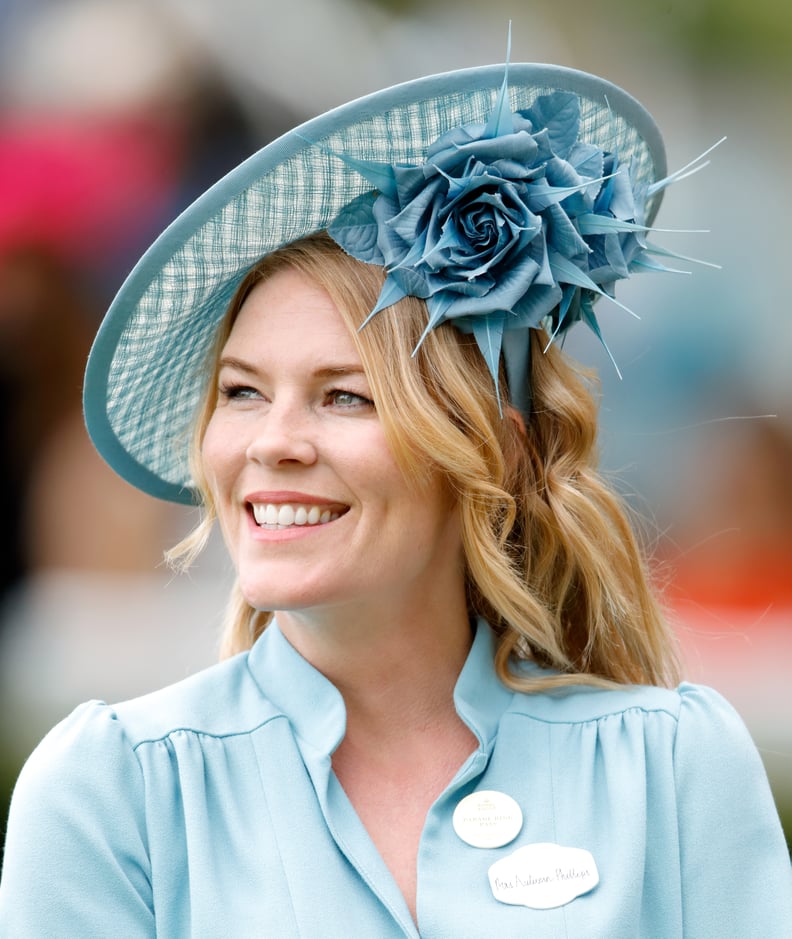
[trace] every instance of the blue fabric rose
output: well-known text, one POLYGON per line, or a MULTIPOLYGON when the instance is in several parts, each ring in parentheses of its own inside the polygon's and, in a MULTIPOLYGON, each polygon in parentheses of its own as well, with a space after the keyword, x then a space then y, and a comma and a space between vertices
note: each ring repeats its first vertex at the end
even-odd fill
POLYGON ((512 113, 507 106, 506 80, 487 124, 472 124, 448 130, 427 151, 425 164, 416 166, 367 162, 336 153, 376 187, 347 205, 328 228, 331 237, 354 258, 386 268, 386 282, 371 316, 409 294, 426 299, 429 315, 425 333, 447 320, 475 337, 496 383, 504 331, 547 325, 554 337, 581 319, 603 340, 592 306, 598 295, 613 296, 615 282, 642 268, 666 269, 648 257, 651 250, 645 240, 645 200, 662 185, 637 190, 626 165, 620 164, 617 155, 580 141, 580 102, 573 93, 555 92, 539 97, 530 108, 512 113))

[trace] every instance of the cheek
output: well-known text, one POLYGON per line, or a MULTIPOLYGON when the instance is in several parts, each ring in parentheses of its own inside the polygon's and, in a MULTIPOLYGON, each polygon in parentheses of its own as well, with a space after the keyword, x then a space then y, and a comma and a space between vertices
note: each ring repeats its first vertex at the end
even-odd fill
POLYGON ((202 471, 215 499, 221 502, 224 485, 229 485, 233 477, 234 467, 238 464, 240 445, 239 435, 229 433, 226 424, 215 416, 210 421, 205 432, 200 451, 202 471))
POLYGON ((201 470, 208 493, 211 500, 222 537, 233 563, 237 563, 236 545, 238 540, 235 534, 238 517, 234 512, 233 487, 238 474, 235 469, 238 459, 238 444, 234 447, 233 435, 229 435, 223 422, 212 419, 207 427, 200 450, 201 470))
POLYGON ((367 497, 378 503, 395 503, 401 506, 409 499, 408 486, 381 433, 375 433, 362 445, 351 447, 344 453, 346 472, 367 497))

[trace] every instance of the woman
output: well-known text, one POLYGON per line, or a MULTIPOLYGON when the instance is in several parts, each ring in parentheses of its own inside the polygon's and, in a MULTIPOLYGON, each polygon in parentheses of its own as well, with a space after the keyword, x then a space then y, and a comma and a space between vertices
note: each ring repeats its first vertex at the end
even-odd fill
POLYGON ((552 67, 512 66, 452 73, 382 92, 311 122, 252 158, 190 209, 152 248, 121 291, 94 346, 86 380, 87 421, 100 451, 126 478, 155 495, 203 504, 206 522, 173 555, 188 564, 217 517, 238 575, 220 665, 161 692, 113 707, 95 702, 82 706, 43 741, 23 771, 13 800, 0 909, 3 936, 481 937, 780 936, 792 925, 789 861, 761 763, 740 719, 714 691, 677 682, 673 646, 621 506, 594 471, 595 407, 582 378, 548 340, 581 318, 598 331, 592 300, 652 258, 644 237, 665 181, 660 141, 649 116, 623 92, 591 76, 552 67))

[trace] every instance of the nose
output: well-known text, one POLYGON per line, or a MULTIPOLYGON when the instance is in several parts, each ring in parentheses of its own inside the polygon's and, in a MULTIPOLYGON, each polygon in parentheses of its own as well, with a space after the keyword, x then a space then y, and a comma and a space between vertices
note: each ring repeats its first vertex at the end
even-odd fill
POLYGON ((313 423, 307 410, 287 400, 272 404, 257 422, 253 435, 249 442, 246 453, 248 460, 266 466, 273 467, 292 464, 311 465, 317 461, 317 451, 313 423))

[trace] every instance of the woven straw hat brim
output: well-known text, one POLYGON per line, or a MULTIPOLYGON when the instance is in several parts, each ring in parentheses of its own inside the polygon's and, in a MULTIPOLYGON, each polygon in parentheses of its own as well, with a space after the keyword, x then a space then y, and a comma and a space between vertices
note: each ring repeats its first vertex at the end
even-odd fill
MULTIPOLYGON (((162 499, 188 504, 197 501, 189 479, 188 452, 193 420, 203 386, 206 359, 216 328, 245 272, 263 255, 326 226, 351 199, 371 189, 368 182, 333 153, 391 163, 422 164, 428 146, 449 128, 488 120, 507 66, 493 65, 441 74, 407 82, 350 102, 302 124, 253 155, 202 195, 165 230, 134 268, 114 300, 98 332, 88 361, 84 390, 85 421, 96 448, 113 469, 137 488, 162 499)), ((558 89, 578 94, 581 106, 581 140, 618 153, 621 162, 631 164, 637 182, 651 184, 667 173, 661 135, 648 111, 622 89, 596 76, 563 67, 539 64, 510 64, 507 72, 512 111, 529 107, 538 96, 558 89)))

